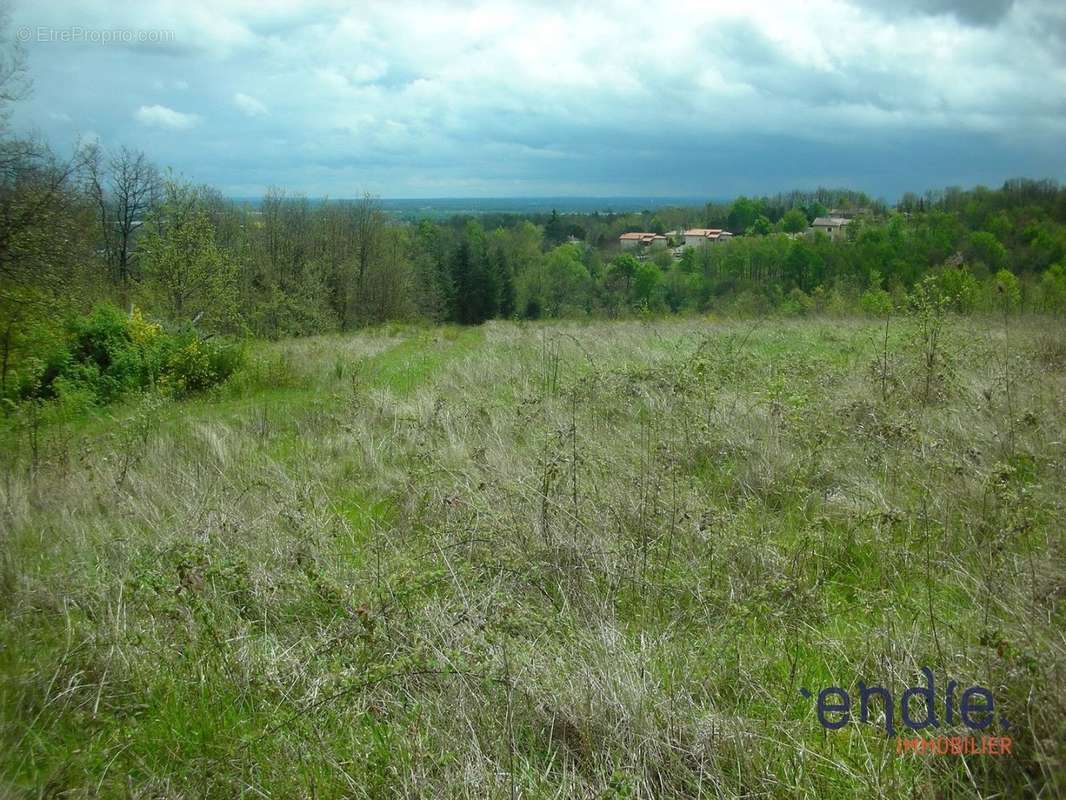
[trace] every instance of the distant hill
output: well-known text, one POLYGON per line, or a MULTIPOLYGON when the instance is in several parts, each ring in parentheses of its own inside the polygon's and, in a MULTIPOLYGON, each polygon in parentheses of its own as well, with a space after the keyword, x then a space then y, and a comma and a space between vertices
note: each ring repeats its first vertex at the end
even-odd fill
MULTIPOLYGON (((650 210, 671 206, 702 207, 710 198, 690 196, 661 197, 558 197, 460 198, 418 198, 398 199, 380 198, 377 202, 385 210, 401 217, 436 218, 457 215, 473 215, 499 213, 532 214, 550 214, 553 209, 559 213, 626 212, 650 210)), ((254 206, 259 204, 260 198, 235 197, 230 199, 254 206)), ((310 202, 314 204, 322 202, 322 198, 311 198, 310 202)))

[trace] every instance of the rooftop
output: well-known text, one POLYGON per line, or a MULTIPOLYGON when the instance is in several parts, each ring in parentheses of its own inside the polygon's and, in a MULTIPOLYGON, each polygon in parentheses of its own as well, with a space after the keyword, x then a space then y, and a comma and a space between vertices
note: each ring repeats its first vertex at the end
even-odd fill
POLYGON ((619 238, 623 240, 642 240, 640 241, 659 239, 665 239, 666 237, 662 235, 649 232, 629 232, 621 234, 619 238))

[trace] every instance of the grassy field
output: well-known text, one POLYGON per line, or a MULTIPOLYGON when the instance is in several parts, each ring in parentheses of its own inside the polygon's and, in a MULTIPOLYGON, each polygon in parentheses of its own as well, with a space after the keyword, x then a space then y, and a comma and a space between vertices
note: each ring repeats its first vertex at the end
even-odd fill
POLYGON ((839 798, 1061 797, 1066 795, 1066 552, 1066 329, 1054 319, 925 318, 878 321, 721 322, 693 320, 537 325, 494 323, 471 329, 397 329, 254 346, 248 366, 212 397, 178 403, 150 396, 93 418, 4 433, 0 497, 0 797, 568 797, 839 798), (989 687, 1014 739, 1011 756, 898 755, 880 720, 825 731, 802 690, 877 682, 900 696, 925 665, 943 682, 989 687))

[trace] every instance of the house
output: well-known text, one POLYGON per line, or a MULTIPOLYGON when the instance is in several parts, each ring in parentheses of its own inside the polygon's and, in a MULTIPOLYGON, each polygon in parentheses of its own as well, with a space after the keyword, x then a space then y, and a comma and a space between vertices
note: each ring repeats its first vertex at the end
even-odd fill
POLYGON ((727 241, 732 238, 733 234, 727 231, 719 229, 707 229, 697 228, 684 231, 684 246, 689 247, 698 246, 709 243, 722 243, 727 241))
POLYGON ((821 232, 828 236, 832 241, 845 236, 845 228, 852 220, 841 217, 818 217, 812 222, 811 229, 814 233, 821 232))
POLYGON ((628 232, 622 234, 619 238, 620 247, 624 250, 636 248, 654 248, 665 247, 668 241, 666 236, 648 232, 628 232))

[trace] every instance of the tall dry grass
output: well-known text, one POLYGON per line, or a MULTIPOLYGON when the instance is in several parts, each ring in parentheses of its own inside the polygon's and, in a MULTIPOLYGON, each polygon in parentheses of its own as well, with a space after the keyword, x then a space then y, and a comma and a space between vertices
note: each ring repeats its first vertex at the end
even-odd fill
POLYGON ((146 400, 92 427, 44 429, 39 463, 31 470, 21 432, 9 432, 0 491, 0 779, 11 796, 233 797, 1057 797, 1064 786, 1063 510, 1066 334, 1038 318, 1014 320, 1006 350, 999 320, 947 318, 931 363, 926 339, 906 319, 889 329, 865 321, 728 322, 693 320, 540 325, 494 323, 472 330, 407 331, 271 345, 220 397, 192 404, 146 400), (877 724, 824 732, 800 690, 878 682, 900 695, 922 668, 992 689, 1016 744, 1012 758, 900 757, 877 724))

